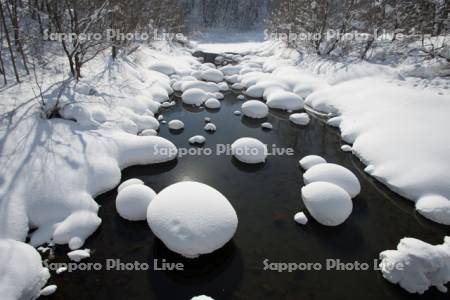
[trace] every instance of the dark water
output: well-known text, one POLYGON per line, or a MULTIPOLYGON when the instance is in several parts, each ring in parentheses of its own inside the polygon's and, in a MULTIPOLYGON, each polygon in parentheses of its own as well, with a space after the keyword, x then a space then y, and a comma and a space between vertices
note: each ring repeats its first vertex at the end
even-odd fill
MULTIPOLYGON (((239 219, 238 231, 232 241, 219 251, 196 260, 185 259, 167 250, 163 244, 155 238, 145 222, 127 222, 117 215, 114 205, 116 190, 109 192, 97 198, 103 223, 99 229, 87 242, 86 247, 93 249, 93 257, 83 262, 105 262, 107 258, 119 259, 123 262, 146 262, 153 266, 154 259, 185 263, 185 271, 80 271, 52 276, 50 283, 58 284, 58 291, 50 299, 150 299, 184 300, 203 293, 218 300, 238 299, 448 299, 449 295, 438 292, 433 288, 422 296, 412 295, 384 280, 379 271, 307 271, 287 272, 263 271, 263 261, 268 258, 270 262, 317 262, 325 264, 325 259, 334 258, 346 262, 368 262, 371 267, 381 251, 395 248, 400 239, 406 236, 418 238, 434 244, 442 243, 444 236, 450 233, 448 228, 429 222, 415 213, 411 203, 394 194, 362 172, 362 167, 355 157, 340 150, 341 142, 337 131, 325 125, 321 120, 314 118, 307 127, 294 126, 288 120, 288 114, 272 111, 267 120, 274 125, 273 131, 264 131, 258 126, 266 120, 256 121, 232 114, 243 103, 235 98, 236 94, 230 92, 222 102, 222 109, 215 111, 186 107, 180 104, 163 112, 166 120, 179 119, 185 123, 185 129, 180 133, 170 133, 166 125, 162 125, 160 135, 169 139, 179 147, 189 148, 188 138, 199 133, 207 138, 205 147, 215 148, 216 144, 229 144, 242 136, 255 137, 267 144, 294 148, 295 156, 271 156, 265 165, 246 166, 237 162, 229 156, 186 156, 176 161, 160 165, 131 167, 123 171, 123 180, 138 177, 157 192, 169 185, 182 180, 193 180, 208 184, 222 192, 236 209, 239 219), (306 211, 301 201, 302 173, 298 166, 298 160, 308 154, 321 155, 331 162, 345 166, 356 174, 362 185, 362 192, 354 201, 354 212, 344 224, 335 228, 322 226, 311 218, 307 226, 298 226, 293 220, 294 214, 301 210, 306 211), (210 117, 219 130, 213 134, 203 132, 204 117, 210 117)), ((65 261, 66 248, 56 248, 56 261, 65 261)))

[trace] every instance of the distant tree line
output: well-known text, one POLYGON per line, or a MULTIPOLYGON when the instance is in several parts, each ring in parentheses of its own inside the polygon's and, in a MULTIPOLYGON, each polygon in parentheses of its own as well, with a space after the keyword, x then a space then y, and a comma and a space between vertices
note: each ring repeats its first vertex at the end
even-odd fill
POLYGON ((39 59, 45 46, 46 39, 53 34, 64 35, 70 38, 58 39, 59 46, 65 54, 70 71, 74 78, 79 79, 82 75, 81 69, 83 65, 95 57, 99 53, 110 48, 112 57, 116 58, 120 49, 124 49, 133 42, 128 39, 108 39, 106 32, 112 29, 125 33, 140 32, 148 32, 150 37, 154 29, 164 30, 169 32, 182 30, 183 16, 176 0, 129 0, 125 1, 117 0, 0 0, 0 72, 6 85, 7 79, 6 65, 11 67, 16 81, 19 83, 22 69, 28 74, 35 59, 39 59), (89 34, 100 33, 103 38, 84 38, 89 34))
POLYGON ((289 46, 312 50, 321 56, 334 55, 347 55, 351 52, 357 52, 362 59, 366 58, 369 52, 378 42, 376 37, 383 35, 385 42, 401 44, 398 36, 409 36, 401 42, 418 42, 424 55, 431 57, 443 57, 450 60, 448 40, 450 22, 449 17, 450 1, 446 0, 319 0, 312 1, 307 0, 271 0, 269 6, 270 15, 268 22, 270 32, 284 32, 288 34, 303 32, 304 33, 318 33, 318 38, 301 40, 288 40, 289 46), (347 41, 344 34, 353 32, 365 33, 367 38, 363 42, 347 41), (328 38, 326 34, 331 30, 342 33, 339 36, 328 38))

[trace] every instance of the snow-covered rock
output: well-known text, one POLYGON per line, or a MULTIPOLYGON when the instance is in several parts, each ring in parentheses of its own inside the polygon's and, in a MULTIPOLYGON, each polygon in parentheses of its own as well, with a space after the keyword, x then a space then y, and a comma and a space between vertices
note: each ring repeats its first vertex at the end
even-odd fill
POLYGON ((241 94, 242 95, 238 95, 237 98, 239 100, 244 101, 245 100, 245 96, 241 94))
POLYGON ((190 299, 193 300, 214 300, 214 299, 208 296, 204 295, 199 295, 201 296, 196 296, 190 299))
POLYGON ((281 91, 282 90, 275 92, 274 92, 270 94, 267 98, 267 105, 271 108, 276 109, 287 110, 291 110, 291 111, 303 109, 304 105, 304 103, 303 99, 299 96, 291 92, 281 91))
POLYGON ((238 83, 234 83, 231 88, 235 90, 240 90, 244 89, 244 86, 242 84, 238 83))
POLYGON ((32 247, 25 243, 9 239, 0 239, 0 298, 5 300, 28 299, 34 299, 38 297, 42 288, 46 283, 50 276, 48 269, 43 267, 41 257, 37 251, 32 247))
POLYGON ((307 170, 314 166, 318 164, 327 163, 327 161, 323 158, 321 156, 315 155, 309 155, 305 157, 304 157, 299 161, 299 165, 305 170, 307 170))
POLYGON ((241 110, 244 115, 248 117, 258 119, 267 117, 269 110, 266 104, 260 101, 256 100, 251 100, 244 102, 241 107, 241 110))
POLYGON ((156 130, 152 129, 147 129, 143 130, 140 134, 142 136, 157 136, 158 134, 158 132, 156 130))
POLYGON ((67 255, 71 261, 79 262, 82 260, 90 257, 90 249, 85 249, 81 250, 75 250, 68 253, 67 254, 67 255))
POLYGON ((272 124, 268 122, 265 122, 261 124, 261 127, 264 129, 271 130, 273 129, 273 125, 272 124))
POLYGON ((182 82, 181 86, 181 90, 182 92, 187 91, 187 90, 196 88, 205 91, 203 92, 214 93, 219 92, 219 86, 215 83, 211 82, 207 82, 196 80, 194 81, 186 81, 182 82))
POLYGON ((210 96, 210 94, 201 89, 196 88, 192 88, 185 91, 181 96, 183 103, 190 105, 201 106, 210 96))
POLYGON ((236 111, 233 112, 233 114, 237 116, 241 115, 241 111, 236 110, 236 111))
POLYGON ((416 209, 420 214, 429 219, 442 224, 446 225, 450 225, 450 200, 440 195, 427 195, 420 198, 416 203, 416 209))
POLYGON ((302 212, 297 212, 299 213, 295 214, 294 218, 295 222, 302 225, 306 225, 308 221, 308 219, 304 213, 302 212))
POLYGON ((208 70, 205 70, 201 73, 201 77, 203 80, 215 82, 219 82, 223 81, 223 74, 220 70, 214 69, 206 69, 208 70))
POLYGON ((296 114, 292 114, 289 116, 289 120, 294 124, 304 126, 309 124, 310 120, 310 118, 308 114, 306 113, 294 113, 296 114))
POLYGON ((140 184, 135 184, 127 187, 120 191, 117 196, 115 204, 118 214, 123 218, 130 221, 137 221, 146 220, 146 214, 147 208, 150 203, 156 194, 152 189, 147 186, 140 184))
POLYGON ((213 109, 217 109, 221 107, 221 105, 220 101, 214 98, 209 98, 211 99, 206 100, 205 105, 206 108, 213 109))
POLYGON ((119 193, 124 189, 132 185, 144 185, 144 183, 141 179, 135 178, 131 178, 133 179, 129 179, 120 184, 117 189, 118 193, 119 193))
POLYGON ((353 203, 348 193, 340 187, 332 183, 326 182, 314 182, 307 185, 302 188, 302 196, 303 202, 311 215, 319 223, 326 226, 337 226, 343 223, 350 215, 353 209, 353 203))
POLYGON ((57 286, 55 285, 51 285, 47 286, 40 291, 39 295, 42 296, 49 296, 55 293, 57 289, 57 286))
POLYGON ((405 238, 401 239, 396 250, 388 250, 380 253, 380 260, 381 258, 380 268, 384 278, 394 284, 398 284, 410 293, 417 293, 422 294, 434 285, 440 291, 446 293, 448 288, 444 285, 450 281, 450 237, 445 237, 444 243, 440 245, 432 245, 417 239, 411 238, 405 238))
POLYGON ((339 116, 338 117, 334 117, 329 119, 327 122, 327 124, 333 127, 339 127, 342 122, 343 118, 339 116))
POLYGON ((266 159, 268 151, 267 146, 260 141, 254 138, 245 137, 237 140, 231 145, 232 154, 233 154, 235 158, 242 162, 250 164, 264 163, 266 159))
POLYGON ((347 152, 352 152, 352 147, 349 145, 342 145, 341 148, 342 151, 347 152))
POLYGON ((232 238, 236 231, 238 223, 236 212, 229 202, 220 192, 209 186, 201 183, 185 181, 174 184, 162 190, 153 200, 148 207, 147 216, 148 223, 153 232, 169 249, 186 257, 191 258, 195 258, 200 255, 210 253, 222 247, 232 238))
POLYGON ((230 89, 227 83, 225 82, 221 82, 216 85, 218 86, 220 91, 225 92, 229 90, 230 89))
POLYGON ((162 73, 166 75, 171 75, 175 73, 177 73, 176 72, 175 68, 171 65, 167 63, 159 62, 151 64, 148 68, 151 70, 156 71, 162 73))
POLYGON ((261 81, 256 84, 249 87, 245 92, 246 95, 250 97, 258 98, 262 98, 265 90, 270 88, 277 87, 281 89, 282 90, 287 90, 288 88, 281 83, 279 83, 275 81, 261 81))
POLYGON ((304 183, 309 184, 315 182, 327 182, 332 183, 340 187, 346 191, 352 198, 356 197, 361 191, 361 187, 360 183, 358 179, 351 171, 344 167, 336 164, 327 163, 323 164, 324 163, 315 165, 307 170, 303 175, 304 183))
POLYGON ((215 132, 217 129, 216 125, 212 123, 208 123, 204 126, 204 130, 210 132, 215 132))
POLYGON ((189 143, 192 144, 201 144, 205 143, 205 137, 200 135, 195 135, 197 136, 194 136, 190 138, 189 139, 189 143))
POLYGON ((180 130, 184 128, 184 123, 182 121, 178 120, 172 120, 170 121, 169 121, 168 125, 171 130, 180 130))

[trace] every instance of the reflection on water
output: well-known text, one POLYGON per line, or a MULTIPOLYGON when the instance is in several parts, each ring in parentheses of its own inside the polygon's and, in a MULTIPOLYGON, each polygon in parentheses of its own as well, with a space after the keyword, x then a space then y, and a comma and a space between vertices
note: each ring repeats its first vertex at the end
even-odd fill
MULTIPOLYGON (((162 112, 166 120, 179 119, 185 123, 184 130, 175 134, 162 124, 160 135, 171 140, 179 147, 196 147, 188 144, 189 137, 200 134, 206 137, 205 147, 215 148, 217 144, 230 144, 240 137, 256 137, 266 144, 294 148, 295 156, 270 156, 266 163, 253 166, 245 165, 228 156, 185 156, 173 162, 151 166, 137 166, 123 170, 123 180, 137 177, 158 192, 169 185, 182 180, 194 180, 208 184, 222 192, 236 209, 239 219, 238 231, 232 241, 219 251, 196 260, 185 259, 169 251, 152 233, 145 222, 127 222, 118 216, 114 207, 116 191, 109 192, 97 198, 103 223, 99 229, 88 241, 86 247, 94 250, 91 262, 102 262, 108 258, 151 263, 155 259, 165 259, 169 262, 184 262, 187 271, 105 271, 65 273, 53 276, 50 282, 58 285, 58 291, 52 299, 152 299, 183 300, 199 294, 210 295, 217 300, 230 299, 296 299, 448 299, 448 294, 442 294, 433 289, 422 296, 412 295, 385 281, 378 271, 318 271, 283 273, 262 270, 265 258, 273 262, 323 262, 330 257, 347 262, 359 261, 372 263, 381 251, 394 248, 403 236, 415 237, 431 243, 440 243, 450 230, 417 216, 411 203, 394 194, 365 174, 359 161, 350 154, 340 151, 341 141, 336 130, 326 126, 321 120, 313 118, 308 126, 301 127, 291 124, 286 113, 272 111, 266 120, 253 120, 232 114, 243 102, 236 99, 236 94, 228 92, 218 112, 182 105, 178 98, 176 106, 162 112), (321 155, 330 162, 341 164, 354 172, 361 181, 362 192, 354 201, 354 212, 344 224, 335 228, 324 227, 312 220, 305 226, 296 225, 293 220, 294 213, 305 209, 301 201, 302 173, 298 166, 298 160, 308 154, 321 155), (217 133, 207 135, 203 129, 205 117, 210 117, 217 126, 217 133), (260 129, 260 124, 266 121, 271 122, 275 128, 270 131, 260 129)), ((66 261, 65 247, 57 247, 56 261, 66 261)))

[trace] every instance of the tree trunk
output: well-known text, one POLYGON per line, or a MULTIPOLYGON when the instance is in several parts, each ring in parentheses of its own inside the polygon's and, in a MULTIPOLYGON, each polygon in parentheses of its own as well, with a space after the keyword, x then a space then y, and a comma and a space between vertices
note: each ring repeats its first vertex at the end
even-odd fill
POLYGON ((11 59, 17 83, 18 82, 19 84, 20 80, 19 75, 17 69, 15 61, 15 59, 11 43, 7 26, 4 12, 2 3, 0 1, 0 18, 2 19, 2 23, 5 30, 5 35, 10 53, 11 59))

